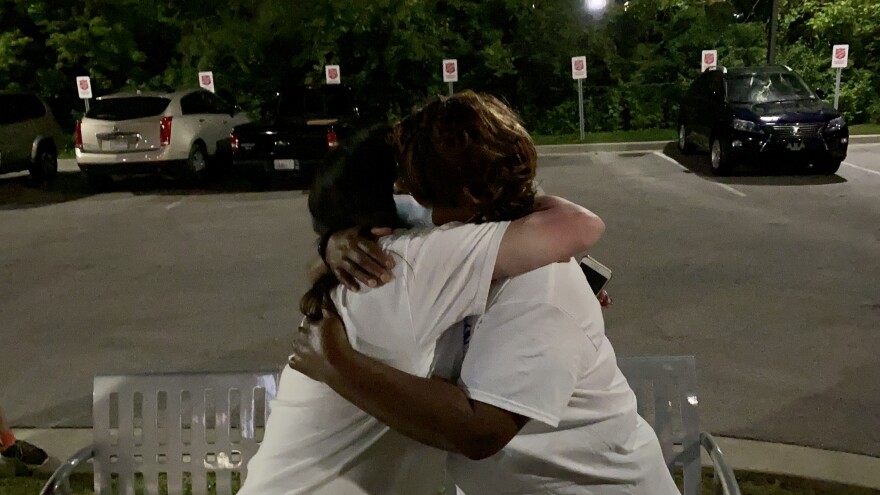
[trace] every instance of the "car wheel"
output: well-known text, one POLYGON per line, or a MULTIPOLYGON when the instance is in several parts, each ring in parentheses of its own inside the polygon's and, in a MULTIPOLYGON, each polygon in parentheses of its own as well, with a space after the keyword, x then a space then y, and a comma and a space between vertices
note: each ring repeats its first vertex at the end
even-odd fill
POLYGON ((46 181, 50 181, 57 176, 58 168, 58 162, 56 152, 50 148, 46 147, 41 147, 38 151, 36 159, 31 165, 29 172, 32 179, 39 182, 46 181))
POLYGON ((842 163, 842 160, 834 159, 829 159, 819 163, 816 167, 817 174, 826 175, 833 175, 837 173, 842 163))
POLYGON ((190 185, 196 184, 205 176, 208 163, 208 156, 205 147, 200 143, 194 143, 191 149, 184 168, 184 174, 183 181, 190 185))
POLYGON ((733 165, 728 156, 727 147, 721 138, 713 138, 710 147, 710 156, 711 168, 713 175, 720 176, 725 176, 731 173, 733 165))
POLYGON ((678 143, 678 147, 680 152, 685 155, 693 153, 694 149, 692 144, 687 140, 688 132, 684 124, 681 124, 679 128, 678 143))

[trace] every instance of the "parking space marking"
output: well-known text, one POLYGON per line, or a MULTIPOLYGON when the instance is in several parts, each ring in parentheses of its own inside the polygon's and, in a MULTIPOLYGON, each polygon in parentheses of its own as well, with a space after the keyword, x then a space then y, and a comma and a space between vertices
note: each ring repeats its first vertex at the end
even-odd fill
POLYGON ((711 181, 710 182, 740 197, 746 197, 747 195, 741 191, 738 190, 726 184, 721 183, 717 182, 711 181))
POLYGON ((689 172, 689 170, 683 165, 674 159, 668 156, 660 151, 654 151, 653 154, 661 158, 666 160, 675 165, 684 171, 689 172))
POLYGON ((174 208, 180 205, 183 201, 183 199, 178 200, 170 204, 165 207, 166 210, 169 211, 174 208))
POLYGON ((880 176, 880 172, 859 166, 849 162, 848 162, 843 161, 842 164, 850 167, 858 169, 862 171, 866 172, 880 176))
MULTIPOLYGON (((740 197, 746 197, 746 194, 726 184, 725 184, 710 180, 708 182, 722 188, 731 193, 740 197)), ((653 154, 670 162, 674 164, 683 170, 689 172, 689 169, 674 159, 670 157, 659 151, 655 151, 653 154)))

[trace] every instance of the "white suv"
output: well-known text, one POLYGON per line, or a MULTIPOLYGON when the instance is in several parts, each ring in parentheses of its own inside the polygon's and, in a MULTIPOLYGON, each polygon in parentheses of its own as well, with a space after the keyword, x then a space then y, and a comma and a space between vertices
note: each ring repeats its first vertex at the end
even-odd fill
POLYGON ((209 159, 229 152, 229 137, 234 126, 249 122, 248 117, 210 92, 202 89, 194 89, 165 94, 144 92, 108 95, 95 100, 83 119, 77 123, 75 133, 76 158, 78 165, 93 185, 105 185, 113 176, 163 173, 189 180, 198 178, 207 167, 209 159))

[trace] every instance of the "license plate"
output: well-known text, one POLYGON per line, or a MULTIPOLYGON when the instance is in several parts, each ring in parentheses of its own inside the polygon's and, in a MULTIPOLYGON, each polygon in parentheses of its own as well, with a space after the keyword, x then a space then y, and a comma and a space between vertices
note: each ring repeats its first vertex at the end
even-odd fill
POLYGON ((125 151, 129 149, 129 144, 127 140, 108 140, 102 142, 102 150, 107 151, 125 151))
POLYGON ((274 162, 274 170, 299 170, 299 164, 298 160, 290 159, 275 159, 274 162))

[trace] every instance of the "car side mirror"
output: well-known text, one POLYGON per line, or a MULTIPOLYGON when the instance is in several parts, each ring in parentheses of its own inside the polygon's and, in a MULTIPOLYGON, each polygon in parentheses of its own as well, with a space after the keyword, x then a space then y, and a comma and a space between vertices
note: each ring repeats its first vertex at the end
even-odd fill
POLYGON ((815 92, 816 94, 819 98, 824 100, 826 98, 826 94, 824 90, 816 88, 815 92))

